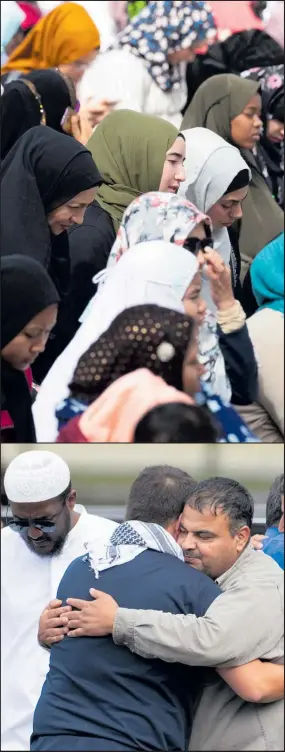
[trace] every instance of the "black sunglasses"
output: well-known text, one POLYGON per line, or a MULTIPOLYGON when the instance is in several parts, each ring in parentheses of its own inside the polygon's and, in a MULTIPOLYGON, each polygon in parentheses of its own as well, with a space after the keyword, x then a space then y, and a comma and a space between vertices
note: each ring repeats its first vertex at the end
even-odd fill
MULTIPOLYGON (((49 533, 53 532, 56 528, 56 520, 50 521, 52 520, 45 519, 40 521, 36 519, 30 518, 20 518, 8 520, 8 510, 7 508, 6 524, 9 528, 15 532, 20 533, 29 528, 33 527, 39 530, 44 533, 49 533)), ((62 514, 65 503, 65 499, 62 504, 62 509, 57 513, 54 516, 56 519, 62 514)))
POLYGON ((204 253, 207 246, 213 249, 214 242, 212 236, 210 228, 206 223, 204 226, 206 237, 202 240, 196 237, 187 237, 183 244, 184 249, 185 248, 195 255, 197 255, 200 251, 204 253))

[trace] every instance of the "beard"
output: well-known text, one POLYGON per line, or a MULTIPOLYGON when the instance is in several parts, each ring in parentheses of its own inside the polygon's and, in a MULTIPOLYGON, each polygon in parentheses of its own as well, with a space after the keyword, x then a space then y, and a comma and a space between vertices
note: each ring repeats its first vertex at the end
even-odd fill
POLYGON ((55 538, 48 536, 43 535, 40 541, 43 547, 37 547, 32 540, 27 537, 28 536, 23 536, 23 539, 30 551, 31 551, 40 558, 47 557, 59 556, 61 553, 71 528, 71 519, 70 514, 67 508, 63 512, 64 517, 63 522, 63 527, 62 532, 57 534, 55 538), (43 545, 46 544, 47 548, 43 545))

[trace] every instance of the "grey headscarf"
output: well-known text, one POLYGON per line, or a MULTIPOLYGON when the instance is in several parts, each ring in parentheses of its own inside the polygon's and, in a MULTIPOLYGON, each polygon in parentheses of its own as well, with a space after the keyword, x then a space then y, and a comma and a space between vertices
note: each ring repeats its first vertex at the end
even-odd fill
MULTIPOLYGON (((231 121, 241 113, 252 97, 259 92, 259 83, 249 79, 243 79, 233 74, 220 74, 205 81, 196 92, 185 114, 182 124, 183 129, 192 129, 199 126, 209 129, 231 143, 231 121)), ((239 150, 252 171, 252 178, 249 191, 243 206, 243 216, 239 241, 241 256, 245 262, 250 263, 258 252, 284 231, 284 214, 272 197, 263 177, 258 170, 252 151, 248 150, 239 150)))
MULTIPOLYGON (((195 205, 198 209, 206 214, 214 204, 221 199, 234 179, 240 171, 247 169, 250 181, 251 177, 251 171, 237 148, 229 144, 225 140, 209 129, 197 127, 183 132, 186 143, 186 159, 185 163, 186 181, 180 185, 179 195, 182 195, 195 205)), ((230 261, 231 246, 227 229, 222 228, 213 231, 214 246, 227 265, 230 261)), ((211 298, 208 279, 203 279, 203 296, 210 310, 215 311, 216 309, 211 298)))

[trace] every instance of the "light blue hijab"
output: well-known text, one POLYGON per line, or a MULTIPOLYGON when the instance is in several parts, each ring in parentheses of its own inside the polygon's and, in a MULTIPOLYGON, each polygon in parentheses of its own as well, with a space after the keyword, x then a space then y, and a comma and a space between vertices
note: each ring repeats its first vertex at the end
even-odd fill
POLYGON ((259 253, 255 258, 251 266, 250 271, 251 280, 253 293, 260 308, 270 308, 284 314, 284 233, 282 233, 259 253))

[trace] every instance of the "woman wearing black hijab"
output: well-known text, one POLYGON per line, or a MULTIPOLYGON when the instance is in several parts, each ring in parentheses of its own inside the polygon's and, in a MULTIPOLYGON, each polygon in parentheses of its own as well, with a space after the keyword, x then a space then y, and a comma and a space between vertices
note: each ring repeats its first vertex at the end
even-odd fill
POLYGON ((46 270, 36 261, 26 256, 16 255, 1 258, 1 441, 34 442, 36 439, 31 407, 32 403, 31 391, 32 379, 31 366, 38 354, 44 350, 50 333, 56 322, 59 299, 57 291, 46 270))
MULTIPOLYGON (((34 258, 47 270, 55 284, 61 298, 68 294, 70 279, 70 265, 67 229, 73 225, 82 223, 85 211, 95 198, 97 188, 103 181, 89 151, 75 140, 46 127, 36 126, 23 135, 11 149, 1 166, 1 253, 5 256, 18 253, 34 258)), ((37 379, 41 380, 65 345, 68 323, 68 318, 63 305, 62 318, 60 309, 56 336, 49 344, 45 359, 41 358, 42 368, 37 366, 38 374, 37 379)))
POLYGON ((63 132, 62 127, 62 121, 67 108, 71 108, 75 112, 77 104, 75 88, 71 80, 62 75, 58 70, 50 69, 46 70, 36 70, 6 85, 1 100, 1 159, 4 159, 16 141, 28 130, 37 125, 44 124, 59 132, 63 132))

